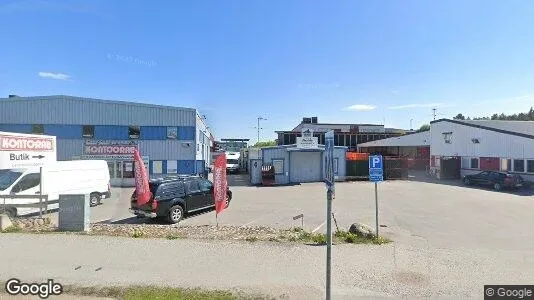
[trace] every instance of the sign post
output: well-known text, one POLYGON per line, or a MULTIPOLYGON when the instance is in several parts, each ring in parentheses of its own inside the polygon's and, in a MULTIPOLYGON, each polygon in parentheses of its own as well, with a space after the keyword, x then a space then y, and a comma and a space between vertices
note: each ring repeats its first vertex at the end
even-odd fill
POLYGON ((333 195, 335 192, 335 182, 333 165, 334 163, 334 132, 335 131, 331 130, 325 133, 325 170, 326 172, 325 181, 327 189, 327 251, 326 278, 326 300, 331 300, 331 259, 332 237, 332 226, 331 222, 332 216, 332 203, 333 195))
MULTIPOLYGON (((56 137, 54 136, 24 134, 16 133, 0 132, 0 169, 13 169, 22 168, 39 167, 39 216, 42 217, 43 211, 43 171, 42 167, 47 164, 56 162, 57 158, 56 137)), ((48 202, 45 198, 46 209, 45 207, 45 213, 48 213, 48 202)))
POLYGON ((379 231, 378 210, 378 202, 377 183, 383 181, 383 157, 380 155, 369 156, 369 180, 374 182, 375 188, 375 205, 376 209, 375 213, 376 229, 376 237, 380 236, 379 235, 379 231))

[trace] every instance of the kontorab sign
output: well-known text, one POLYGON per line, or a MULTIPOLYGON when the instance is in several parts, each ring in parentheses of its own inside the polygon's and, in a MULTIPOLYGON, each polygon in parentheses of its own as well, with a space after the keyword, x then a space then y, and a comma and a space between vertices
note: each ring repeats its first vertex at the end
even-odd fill
POLYGON ((133 159, 134 152, 139 148, 137 144, 113 142, 100 142, 96 143, 92 142, 86 142, 83 152, 84 156, 94 156, 114 158, 121 158, 130 157, 133 159))
POLYGON ((0 169, 28 168, 29 167, 40 167, 46 164, 57 160, 56 136, 35 135, 14 133, 4 132, 0 132, 0 169))

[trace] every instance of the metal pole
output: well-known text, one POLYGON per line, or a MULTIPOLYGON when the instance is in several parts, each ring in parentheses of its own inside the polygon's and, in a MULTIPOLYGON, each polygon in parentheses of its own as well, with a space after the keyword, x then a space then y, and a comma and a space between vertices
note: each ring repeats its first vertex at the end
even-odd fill
POLYGON ((260 138, 260 117, 258 117, 257 120, 257 141, 259 144, 260 138))
POLYGON ((376 213, 375 217, 376 221, 376 236, 378 239, 379 233, 379 229, 378 212, 378 205, 377 188, 377 182, 375 182, 375 199, 376 213))
POLYGON ((39 202, 40 206, 39 211, 39 216, 42 217, 42 211, 43 213, 42 204, 42 178, 43 180, 42 171, 42 167, 40 167, 40 173, 39 190, 39 202))
POLYGON ((326 300, 331 300, 331 259, 332 237, 332 226, 331 222, 332 208, 332 189, 329 187, 327 191, 327 254, 326 277, 326 300))

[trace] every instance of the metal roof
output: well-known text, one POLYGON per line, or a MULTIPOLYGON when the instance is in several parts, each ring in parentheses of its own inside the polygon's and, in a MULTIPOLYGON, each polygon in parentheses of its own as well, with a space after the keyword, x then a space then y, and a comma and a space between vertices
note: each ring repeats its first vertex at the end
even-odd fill
POLYGON ((18 102, 23 101, 44 100, 48 100, 67 99, 72 101, 76 101, 93 102, 107 104, 116 104, 130 106, 153 107, 162 108, 186 110, 197 111, 193 108, 182 107, 163 105, 142 103, 138 102, 126 101, 108 100, 95 98, 90 98, 73 96, 65 95, 50 95, 48 96, 30 96, 28 97, 20 96, 5 98, 0 98, 0 101, 5 102, 18 102))
POLYGON ((495 120, 461 120, 439 119, 431 122, 431 124, 439 122, 448 122, 468 126, 497 132, 507 134, 529 138, 534 139, 534 121, 517 121, 495 120))
POLYGON ((430 131, 423 131, 425 132, 420 132, 409 134, 403 135, 398 137, 394 137, 378 140, 373 141, 365 143, 359 144, 358 147, 395 147, 418 146, 430 146, 430 141, 431 137, 430 135, 430 131))

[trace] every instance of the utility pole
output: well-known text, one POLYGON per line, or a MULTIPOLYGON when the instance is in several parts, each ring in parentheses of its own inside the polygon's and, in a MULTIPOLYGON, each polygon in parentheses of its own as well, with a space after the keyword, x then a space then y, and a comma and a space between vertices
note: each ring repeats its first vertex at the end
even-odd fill
POLYGON ((436 114, 437 108, 434 108, 432 109, 433 113, 433 120, 436 120, 436 114))
POLYGON ((260 140, 260 120, 267 120, 267 119, 260 116, 257 119, 257 141, 259 144, 260 140))

